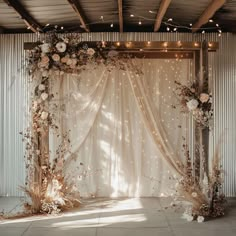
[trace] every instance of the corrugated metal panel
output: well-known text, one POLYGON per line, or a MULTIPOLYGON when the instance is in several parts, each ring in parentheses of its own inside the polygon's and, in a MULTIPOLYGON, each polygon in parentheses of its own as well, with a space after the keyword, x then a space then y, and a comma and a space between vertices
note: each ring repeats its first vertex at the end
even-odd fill
POLYGON ((11 29, 12 28, 24 28, 25 26, 24 22, 23 21, 14 10, 15 9, 10 8, 3 0, 0 0, 0 26, 11 29))
MULTIPOLYGON (((227 196, 236 196, 236 158, 234 158, 236 151, 236 134, 235 130, 236 110, 236 43, 236 35, 225 33, 219 38, 216 33, 202 34, 174 33, 125 33, 121 34, 117 33, 84 33, 82 36, 84 41, 100 41, 98 40, 110 41, 176 41, 180 40, 185 41, 201 41, 205 39, 209 41, 219 41, 220 47, 217 52, 210 53, 209 58, 209 64, 213 85, 213 92, 215 95, 215 127, 211 137, 211 143, 215 145, 224 133, 224 141, 221 148, 222 158, 222 163, 226 174, 225 179, 224 189, 227 196)), ((19 112, 22 107, 23 98, 27 92, 22 74, 17 78, 9 90, 11 79, 14 75, 18 75, 18 71, 23 55, 23 42, 35 40, 35 35, 29 34, 27 35, 0 35, 0 45, 1 49, 0 53, 1 67, 0 66, 1 81, 0 86, 1 90, 0 102, 2 110, 0 120, 1 127, 0 158, 1 169, 4 165, 4 171, 0 170, 1 179, 0 190, 0 194, 20 195, 17 186, 22 183, 24 171, 23 164, 23 147, 19 137, 17 134, 23 127, 21 123, 23 114, 19 112), (20 165, 20 169, 18 164, 14 164, 14 161, 20 165)))
POLYGON ((0 124, 0 195, 7 196, 21 196, 22 192, 18 187, 24 185, 25 172, 24 157, 24 149, 19 132, 24 130, 27 121, 26 116, 28 96, 28 87, 26 81, 24 62, 25 57, 23 47, 24 41, 32 41, 34 36, 35 35, 30 34, 26 35, 0 35, 0 105, 1 107, 0 124))

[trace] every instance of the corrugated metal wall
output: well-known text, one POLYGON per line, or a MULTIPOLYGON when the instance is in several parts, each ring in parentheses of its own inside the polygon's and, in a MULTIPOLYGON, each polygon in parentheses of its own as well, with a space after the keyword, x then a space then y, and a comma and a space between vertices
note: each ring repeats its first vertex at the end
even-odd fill
MULTIPOLYGON (((215 127, 211 137, 211 143, 216 144, 221 136, 224 135, 223 144, 221 148, 223 169, 225 170, 225 180, 224 189, 227 196, 236 196, 236 160, 235 156, 236 150, 236 101, 236 35, 229 33, 225 33, 219 38, 217 33, 202 34, 176 33, 125 33, 121 34, 117 33, 86 33, 82 35, 82 40, 87 41, 176 41, 201 41, 205 39, 208 41, 219 41, 219 51, 210 53, 209 60, 210 72, 213 83, 213 89, 215 101, 215 127)), ((0 128, 0 195, 5 195, 18 196, 22 193, 18 190, 18 186, 24 183, 24 163, 23 159, 24 151, 20 136, 17 134, 24 129, 25 119, 24 111, 27 106, 27 88, 22 63, 24 56, 23 47, 23 43, 36 40, 36 36, 31 33, 26 35, 0 35, 0 103, 1 107, 0 128)))

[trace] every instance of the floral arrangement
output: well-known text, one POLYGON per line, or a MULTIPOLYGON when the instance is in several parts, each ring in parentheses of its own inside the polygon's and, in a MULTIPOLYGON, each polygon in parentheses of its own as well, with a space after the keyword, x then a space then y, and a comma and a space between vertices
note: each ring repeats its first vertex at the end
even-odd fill
POLYGON ((187 208, 183 215, 183 217, 190 221, 196 220, 201 223, 208 219, 216 217, 223 216, 225 211, 225 202, 226 204, 225 196, 222 192, 222 171, 220 167, 219 160, 219 150, 217 149, 214 155, 212 163, 212 169, 208 177, 206 172, 202 181, 193 174, 192 166, 189 154, 188 146, 184 143, 183 147, 186 159, 185 170, 185 175, 177 182, 176 187, 179 196, 183 197, 187 201, 191 203, 191 207, 187 208))
POLYGON ((184 112, 190 112, 193 116, 194 119, 199 126, 204 127, 209 127, 209 129, 212 125, 211 123, 213 119, 212 95, 208 93, 199 92, 199 90, 196 84, 194 83, 189 86, 183 85, 179 82, 175 80, 175 84, 177 85, 175 92, 179 98, 180 101, 180 105, 182 106, 184 112))
MULTIPOLYGON (((130 56, 122 54, 121 57, 114 46, 111 46, 107 43, 103 41, 95 44, 90 43, 82 42, 80 36, 76 34, 65 36, 60 36, 56 33, 52 33, 47 35, 44 41, 39 43, 34 49, 29 51, 28 56, 28 62, 29 66, 30 74, 37 70, 42 71, 43 75, 47 76, 49 71, 55 71, 60 74, 67 73, 75 73, 77 74, 84 70, 87 64, 97 65, 104 64, 111 67, 115 66, 124 69, 125 64, 130 56), (88 44, 92 45, 90 48, 88 44)), ((140 73, 140 68, 135 69, 140 73)))

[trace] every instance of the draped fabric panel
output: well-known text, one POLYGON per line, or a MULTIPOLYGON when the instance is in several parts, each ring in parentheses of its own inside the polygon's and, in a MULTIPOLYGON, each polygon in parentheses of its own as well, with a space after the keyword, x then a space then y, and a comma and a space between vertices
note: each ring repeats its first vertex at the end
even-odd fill
MULTIPOLYGON (((61 133, 70 130, 69 134, 72 146, 72 154, 68 154, 64 170, 68 180, 73 180, 82 196, 86 197, 93 196, 131 197, 146 196, 165 196, 173 193, 175 181, 171 178, 182 171, 176 164, 177 159, 181 162, 181 154, 182 136, 187 136, 189 117, 181 114, 179 109, 173 107, 177 102, 174 92, 174 80, 180 80, 184 83, 190 78, 191 60, 176 60, 146 59, 140 60, 136 59, 131 62, 143 70, 143 74, 136 74, 130 69, 122 70, 116 69, 108 70, 104 67, 89 68, 78 75, 72 75, 52 76, 52 88, 57 94, 53 101, 59 103, 63 108, 56 114, 60 123, 61 133)), ((51 133, 50 143, 51 153, 55 153, 55 149, 58 143, 57 137, 51 133)))

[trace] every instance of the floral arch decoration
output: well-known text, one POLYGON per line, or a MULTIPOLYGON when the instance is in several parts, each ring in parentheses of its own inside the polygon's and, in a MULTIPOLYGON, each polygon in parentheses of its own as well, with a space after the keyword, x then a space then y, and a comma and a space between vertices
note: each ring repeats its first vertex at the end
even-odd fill
MULTIPOLYGON (((58 147, 55 158, 50 161, 49 144, 49 128, 57 132, 58 128, 56 118, 51 110, 51 106, 54 95, 50 90, 50 75, 55 74, 60 76, 66 73, 77 74, 86 69, 87 63, 95 67, 103 64, 110 70, 115 67, 122 69, 129 68, 138 74, 143 72, 138 67, 129 62, 131 57, 143 57, 147 56, 147 52, 154 50, 163 51, 176 58, 184 56, 194 55, 196 75, 202 74, 200 79, 189 86, 183 85, 176 80, 176 93, 180 100, 180 104, 186 112, 190 112, 195 120, 196 137, 196 142, 199 148, 194 161, 195 166, 199 167, 192 170, 192 162, 187 145, 184 146, 186 162, 182 164, 182 177, 178 181, 177 192, 186 200, 192 203, 191 211, 186 213, 188 219, 197 219, 202 222, 202 217, 211 217, 219 216, 224 214, 224 196, 220 193, 221 183, 221 173, 217 151, 214 160, 213 170, 209 173, 206 156, 207 152, 201 140, 207 142, 210 123, 213 117, 212 100, 211 95, 208 90, 207 54, 209 49, 213 50, 217 48, 217 44, 212 44, 191 42, 181 43, 180 41, 176 42, 113 42, 82 42, 80 35, 60 36, 56 34, 48 34, 44 42, 37 42, 28 52, 28 69, 32 86, 31 116, 32 121, 30 126, 26 132, 22 133, 26 146, 26 163, 27 171, 26 186, 22 187, 31 200, 31 204, 26 204, 28 210, 31 212, 57 213, 65 209, 71 208, 80 204, 80 198, 79 193, 73 190, 73 183, 68 182, 63 174, 63 166, 65 162, 64 156, 70 151, 70 142, 69 133, 67 132, 61 136, 61 142, 58 147), (40 74, 39 79, 36 81, 36 74, 40 74), (203 66, 205 71, 201 71, 203 66), (147 49, 145 53, 143 48, 147 49)), ((57 104, 52 105, 57 109, 57 104)), ((26 48, 30 45, 26 44, 26 48)))

